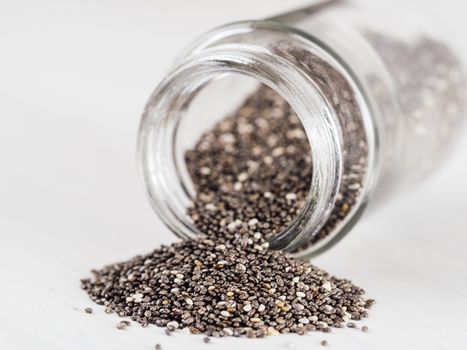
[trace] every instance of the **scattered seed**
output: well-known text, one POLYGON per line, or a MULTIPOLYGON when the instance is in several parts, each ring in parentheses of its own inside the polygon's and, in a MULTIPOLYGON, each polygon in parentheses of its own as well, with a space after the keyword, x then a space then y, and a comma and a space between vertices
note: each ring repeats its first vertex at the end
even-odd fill
POLYGON ((116 327, 117 329, 122 330, 126 329, 129 325, 129 322, 127 321, 122 321, 118 323, 116 327))

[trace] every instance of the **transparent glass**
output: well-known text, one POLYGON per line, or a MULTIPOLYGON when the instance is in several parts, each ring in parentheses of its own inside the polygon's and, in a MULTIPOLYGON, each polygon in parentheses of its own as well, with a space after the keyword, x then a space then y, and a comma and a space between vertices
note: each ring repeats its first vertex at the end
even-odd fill
POLYGON ((138 153, 140 170, 153 207, 169 228, 180 237, 192 238, 199 234, 185 208, 192 204, 193 188, 183 162, 183 152, 188 146, 185 141, 204 131, 209 123, 200 119, 217 102, 225 114, 240 100, 233 95, 245 96, 252 80, 269 86, 288 102, 301 121, 312 151, 313 173, 305 205, 298 216, 286 229, 271 240, 270 247, 291 251, 298 256, 310 256, 324 251, 340 240, 357 222, 368 203, 381 202, 400 189, 417 182, 440 163, 459 130, 465 111, 465 80, 461 65, 452 47, 434 31, 431 24, 421 19, 417 11, 410 11, 404 3, 396 5, 394 1, 379 2, 343 1, 331 0, 265 20, 234 23, 209 32, 184 51, 172 70, 149 99, 140 125, 138 153), (204 104, 196 102, 207 97, 211 103, 204 104), (218 83, 223 79, 230 79, 236 83, 218 83))

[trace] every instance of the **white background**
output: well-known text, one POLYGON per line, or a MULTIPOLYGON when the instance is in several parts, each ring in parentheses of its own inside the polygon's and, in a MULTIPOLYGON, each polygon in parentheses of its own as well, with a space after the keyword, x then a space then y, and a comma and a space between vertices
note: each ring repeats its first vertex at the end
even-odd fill
MULTIPOLYGON (((0 0, 0 349, 152 349, 157 341, 166 349, 222 347, 226 349, 319 348, 321 339, 328 339, 331 349, 467 349, 467 142, 465 136, 448 162, 418 189, 398 200, 393 201, 365 220, 339 245, 313 262, 338 276, 347 277, 364 287, 377 304, 366 323, 371 328, 368 334, 349 329, 337 330, 331 334, 291 335, 253 341, 244 339, 214 339, 211 345, 202 344, 202 337, 183 333, 168 337, 155 327, 144 328, 134 325, 124 332, 114 328, 119 318, 103 313, 102 307, 95 307, 95 315, 86 315, 82 309, 93 305, 79 287, 79 281, 92 268, 149 251, 163 242, 168 243, 175 239, 155 216, 146 199, 136 170, 135 155, 136 134, 140 113, 150 93, 166 72, 177 53, 198 35, 214 26, 235 20, 264 17, 308 2, 299 0, 171 1, 152 0, 104 1, 10 1, 0 0)), ((466 31, 465 10, 460 0, 418 1, 419 5, 438 4, 438 14, 451 24, 453 35, 461 36, 466 31)), ((466 53, 467 45, 458 47, 466 53)))

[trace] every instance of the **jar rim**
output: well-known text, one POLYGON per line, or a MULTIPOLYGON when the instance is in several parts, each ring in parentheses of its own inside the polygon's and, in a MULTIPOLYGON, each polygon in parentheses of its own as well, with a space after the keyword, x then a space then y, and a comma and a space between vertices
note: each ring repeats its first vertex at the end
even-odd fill
MULTIPOLYGON (((209 47, 206 39, 193 47, 189 53, 155 91, 148 102, 140 124, 138 146, 139 167, 151 204, 164 222, 174 233, 183 238, 194 238, 198 231, 188 219, 186 209, 174 206, 175 193, 168 175, 156 169, 167 171, 171 144, 168 132, 175 133, 177 121, 193 94, 215 77, 227 73, 236 73, 246 75, 270 87, 282 96, 293 108, 301 121, 308 138, 313 156, 313 174, 305 206, 289 226, 270 241, 270 246, 275 249, 287 249, 301 240, 306 232, 320 228, 328 218, 339 187, 342 170, 341 141, 335 113, 312 80, 291 62, 276 55, 259 45, 247 45, 239 43, 224 43, 218 47, 209 47), (179 111, 167 109, 177 107, 179 111)), ((252 30, 257 30, 259 22, 244 22, 231 25, 229 34, 236 30, 243 30, 246 35, 252 30)), ((329 240, 317 245, 316 250, 326 248, 329 244, 329 240)), ((274 23, 260 22, 262 26, 276 28, 274 23)), ((217 29, 210 36, 215 37, 217 29)))

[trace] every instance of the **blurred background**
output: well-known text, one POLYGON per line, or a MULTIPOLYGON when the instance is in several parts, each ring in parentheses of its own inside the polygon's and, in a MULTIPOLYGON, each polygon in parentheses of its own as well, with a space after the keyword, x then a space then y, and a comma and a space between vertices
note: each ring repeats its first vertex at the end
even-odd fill
MULTIPOLYGON (((168 349, 186 345, 203 347, 201 337, 164 337, 161 330, 133 328, 128 333, 115 331, 116 319, 104 314, 86 315, 81 311, 91 303, 79 288, 79 279, 88 275, 89 269, 149 251, 160 244, 173 242, 176 238, 158 219, 149 204, 138 176, 135 157, 137 129, 144 104, 179 52, 199 35, 213 27, 236 20, 262 18, 311 3, 305 0, 237 0, 233 2, 207 0, 59 1, 0 1, 0 318, 0 347, 6 349, 64 349, 102 348, 107 349, 150 349, 159 341, 168 349)), ((326 336, 333 348, 428 349, 467 347, 467 258, 465 252, 467 245, 467 145, 465 133, 447 162, 418 189, 388 204, 361 222, 341 244, 312 262, 337 275, 350 278, 363 287, 378 303, 368 322, 372 334, 352 334, 347 330, 326 336)), ((434 16, 433 26, 448 23, 450 36, 458 43, 458 50, 467 58, 467 42, 461 37, 467 30, 465 18, 467 5, 460 1, 408 0, 434 16)), ((323 336, 314 334, 303 338, 288 336, 260 341, 230 339, 217 343, 227 348, 241 345, 257 349, 287 346, 287 342, 297 343, 296 347, 318 346, 323 336)))

